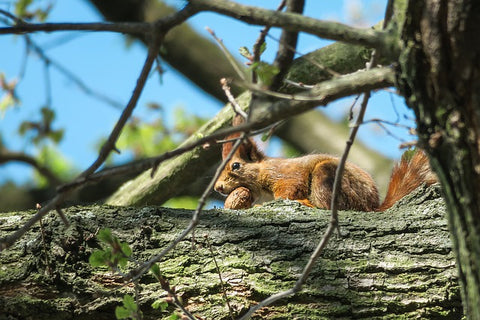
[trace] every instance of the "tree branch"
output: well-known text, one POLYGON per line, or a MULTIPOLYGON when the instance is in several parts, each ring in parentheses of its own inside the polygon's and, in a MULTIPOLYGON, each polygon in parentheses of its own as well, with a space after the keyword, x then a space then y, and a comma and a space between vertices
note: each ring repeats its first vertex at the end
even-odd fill
POLYGON ((21 162, 28 164, 35 168, 38 172, 40 174, 45 177, 48 181, 50 185, 55 186, 61 184, 62 180, 53 173, 48 167, 41 164, 33 157, 21 152, 15 152, 2 149, 0 152, 0 164, 14 161, 21 162))
POLYGON ((290 31, 304 32, 328 39, 346 42, 352 44, 356 44, 378 49, 387 56, 397 56, 397 48, 390 39, 389 41, 387 32, 364 29, 354 28, 341 23, 323 21, 308 17, 299 14, 287 12, 279 12, 258 7, 248 6, 235 3, 231 1, 219 0, 189 0, 189 3, 195 6, 200 11, 212 11, 255 25, 268 25, 283 28, 290 31))
MULTIPOLYGON (((152 23, 148 22, 95 23, 44 23, 36 24, 28 23, 22 20, 16 19, 17 25, 10 27, 6 27, 0 28, 0 35, 5 34, 20 34, 36 32, 69 31, 103 31, 114 32, 126 34, 147 34, 151 32, 152 28, 152 23)), ((197 10, 188 4, 184 9, 157 20, 153 23, 155 28, 161 32, 165 32, 177 25, 183 22, 188 18, 197 13, 197 10)))

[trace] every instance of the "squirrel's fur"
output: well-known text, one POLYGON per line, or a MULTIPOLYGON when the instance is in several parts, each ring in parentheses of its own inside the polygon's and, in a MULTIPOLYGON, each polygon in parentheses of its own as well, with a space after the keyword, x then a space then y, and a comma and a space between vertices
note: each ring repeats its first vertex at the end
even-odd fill
MULTIPOLYGON (((235 197, 234 189, 242 188, 241 193, 245 198, 251 197, 247 205, 238 205, 238 199, 229 199, 228 203, 237 203, 238 207, 229 207, 233 209, 248 207, 252 205, 279 198, 296 200, 306 205, 326 209, 330 208, 335 172, 340 159, 331 155, 321 154, 308 155, 296 158, 274 158, 265 156, 258 148, 253 140, 249 138, 244 141, 227 164, 215 185, 215 190, 223 194, 230 194, 235 197)), ((378 190, 372 178, 367 172, 350 162, 346 162, 341 188, 338 199, 338 209, 343 210, 372 211, 384 211, 423 183, 430 185, 437 181, 435 174, 431 171, 427 157, 423 151, 417 150, 409 160, 405 157, 394 167, 385 199, 380 205, 378 190)), ((223 143, 222 157, 226 158, 233 146, 233 142, 223 143)), ((239 136, 231 135, 231 139, 239 136)))

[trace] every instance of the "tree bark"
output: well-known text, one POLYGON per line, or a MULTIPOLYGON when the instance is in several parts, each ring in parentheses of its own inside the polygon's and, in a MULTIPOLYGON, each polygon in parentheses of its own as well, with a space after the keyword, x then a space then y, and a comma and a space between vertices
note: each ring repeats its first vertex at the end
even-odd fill
MULTIPOLYGON (((462 312, 454 258, 445 217, 445 207, 436 186, 421 188, 384 213, 340 212, 341 237, 334 236, 315 267, 303 291, 272 306, 266 307, 255 314, 254 319, 393 318, 415 318, 460 319, 462 312)), ((100 228, 109 227, 120 240, 130 243, 135 260, 144 261, 159 252, 186 227, 192 215, 191 211, 151 207, 126 207, 93 206, 68 208, 64 211, 72 223, 66 230, 56 215, 52 214, 43 220, 43 229, 38 225, 0 256, 0 319, 111 319, 124 294, 134 292, 132 285, 123 283, 121 278, 103 269, 94 269, 87 263, 90 253, 100 245, 93 236, 100 228)), ((195 246, 190 238, 183 241, 159 263, 160 271, 176 288, 187 310, 205 319, 230 319, 213 259, 218 263, 229 301, 236 318, 261 299, 293 285, 330 220, 329 212, 305 207, 295 202, 279 201, 244 211, 205 210, 195 233, 195 246)), ((174 311, 172 305, 164 312, 150 308, 151 302, 167 295, 149 274, 140 279, 139 300, 145 319, 157 319, 174 311)), ((4 236, 19 227, 31 212, 16 212, 2 215, 0 219, 0 236, 4 236)))
POLYGON ((480 94, 480 45, 478 38, 480 31, 480 7, 477 1, 460 1, 409 1, 406 21, 402 34, 403 47, 400 59, 400 86, 409 106, 415 111, 417 120, 417 129, 422 146, 431 157, 432 165, 439 177, 443 188, 448 209, 448 219, 457 259, 464 306, 469 319, 480 319, 480 149, 479 145, 480 133, 480 94))

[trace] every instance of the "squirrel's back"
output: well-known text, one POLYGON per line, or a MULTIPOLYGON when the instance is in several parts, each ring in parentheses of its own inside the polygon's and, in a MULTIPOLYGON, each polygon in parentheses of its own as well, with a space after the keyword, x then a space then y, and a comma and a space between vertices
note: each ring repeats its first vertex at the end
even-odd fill
POLYGON ((386 196, 383 202, 376 211, 383 211, 389 208, 394 204, 405 196, 409 194, 422 184, 430 185, 437 182, 437 178, 431 169, 426 154, 422 151, 417 149, 411 157, 410 159, 406 153, 402 157, 401 161, 394 166, 391 176, 386 196))

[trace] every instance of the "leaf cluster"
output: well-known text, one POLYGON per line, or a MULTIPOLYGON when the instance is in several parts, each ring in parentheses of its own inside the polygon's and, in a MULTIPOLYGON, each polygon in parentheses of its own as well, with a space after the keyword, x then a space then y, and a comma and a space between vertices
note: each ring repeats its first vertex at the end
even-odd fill
POLYGON ((116 270, 118 266, 123 268, 126 266, 129 259, 132 253, 130 246, 125 242, 121 242, 116 236, 112 235, 111 230, 107 228, 98 231, 97 239, 104 245, 104 249, 99 250, 95 250, 91 255, 89 259, 89 263, 94 267, 106 266, 113 270, 116 270))

